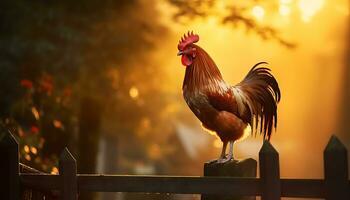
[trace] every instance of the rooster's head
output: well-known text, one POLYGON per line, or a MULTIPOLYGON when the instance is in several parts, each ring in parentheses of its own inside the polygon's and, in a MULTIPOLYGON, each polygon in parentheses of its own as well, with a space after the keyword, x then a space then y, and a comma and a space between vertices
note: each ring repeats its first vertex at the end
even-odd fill
POLYGON ((181 61, 184 66, 190 66, 195 58, 196 56, 196 46, 193 44, 199 41, 199 37, 197 34, 193 34, 193 32, 188 32, 187 35, 185 33, 184 35, 179 42, 178 47, 178 51, 179 49, 178 55, 180 55, 182 56, 181 61))

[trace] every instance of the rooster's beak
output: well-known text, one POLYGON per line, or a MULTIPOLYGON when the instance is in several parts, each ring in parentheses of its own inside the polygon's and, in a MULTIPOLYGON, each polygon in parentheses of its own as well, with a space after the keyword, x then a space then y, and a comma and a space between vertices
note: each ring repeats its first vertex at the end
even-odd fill
POLYGON ((177 54, 177 56, 183 55, 183 51, 179 51, 177 54))

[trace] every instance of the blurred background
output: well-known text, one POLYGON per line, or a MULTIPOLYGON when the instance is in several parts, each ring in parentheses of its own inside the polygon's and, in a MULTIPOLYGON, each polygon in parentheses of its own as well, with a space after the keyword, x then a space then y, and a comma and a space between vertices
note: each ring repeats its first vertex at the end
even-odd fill
MULTIPOLYGON (((323 178, 323 151, 331 135, 335 133, 350 150, 350 23, 349 0, 206 0, 202 1, 168 0, 123 0, 47 1, 3 0, 0 4, 0 123, 15 134, 20 144, 21 162, 45 172, 58 174, 58 158, 64 147, 68 146, 78 162, 78 173, 193 175, 202 175, 203 163, 219 156, 221 143, 217 138, 205 132, 182 98, 182 85, 185 69, 176 55, 178 39, 190 29, 201 36, 198 44, 210 54, 220 69, 226 81, 232 84, 238 83, 256 62, 266 61, 280 84, 282 98, 278 108, 279 122, 277 131, 273 133, 271 141, 280 154, 281 176, 285 178, 323 178)), ((117 200, 138 199, 198 199, 199 195, 151 195, 106 193, 108 194, 81 194, 81 199, 117 200)), ((236 156, 241 159, 251 157, 257 159, 262 142, 262 137, 251 137, 235 145, 236 156)))

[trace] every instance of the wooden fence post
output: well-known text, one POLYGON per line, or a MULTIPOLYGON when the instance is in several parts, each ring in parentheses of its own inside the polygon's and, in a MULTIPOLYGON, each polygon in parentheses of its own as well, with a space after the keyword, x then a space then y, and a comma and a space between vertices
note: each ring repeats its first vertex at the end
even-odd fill
POLYGON ((277 151, 275 149, 270 143, 270 142, 266 140, 263 145, 259 153, 260 176, 262 192, 261 197, 262 200, 280 200, 281 198, 281 187, 280 178, 279 159, 279 155, 277 151))
MULTIPOLYGON (((256 178, 257 174, 257 161, 251 158, 247 158, 249 159, 241 160, 233 160, 223 163, 218 163, 214 161, 215 162, 212 161, 205 163, 204 168, 204 176, 210 176, 233 177, 237 177, 256 178)), ((242 196, 222 195, 202 195, 200 200, 254 200, 257 198, 254 196, 242 196)))
POLYGON ((0 150, 1 154, 0 171, 0 191, 1 199, 12 200, 19 200, 20 195, 19 168, 19 163, 18 144, 17 142, 10 132, 1 128, 0 129, 0 150))
POLYGON ((59 171, 61 178, 61 198, 64 200, 76 200, 77 198, 77 179, 76 175, 77 171, 76 161, 74 157, 72 155, 66 147, 61 154, 60 156, 59 165, 59 171))
POLYGON ((345 146, 341 143, 337 137, 333 135, 330 139, 324 151, 324 164, 325 186, 325 194, 326 200, 348 200, 350 197, 349 191, 348 170, 347 150, 345 146))

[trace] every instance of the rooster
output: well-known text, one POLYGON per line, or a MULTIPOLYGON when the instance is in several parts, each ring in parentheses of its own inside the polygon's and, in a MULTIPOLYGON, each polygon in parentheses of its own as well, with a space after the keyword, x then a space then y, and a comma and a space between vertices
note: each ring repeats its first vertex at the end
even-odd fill
POLYGON ((216 133, 223 143, 222 152, 217 162, 223 163, 233 159, 233 146, 236 141, 241 140, 253 133, 258 133, 263 134, 263 138, 269 140, 273 129, 277 127, 277 105, 280 100, 281 94, 277 81, 270 72, 269 68, 259 66, 268 63, 262 62, 258 63, 252 68, 241 82, 233 86, 229 85, 224 81, 220 72, 213 59, 209 56, 207 52, 194 43, 199 42, 199 35, 188 32, 180 40, 178 46, 178 56, 181 56, 181 62, 186 68, 182 89, 184 98, 190 109, 201 122, 203 127, 208 130, 216 133), (229 152, 226 156, 226 148, 229 143, 229 152))

